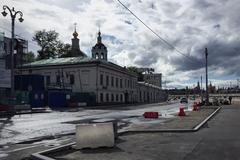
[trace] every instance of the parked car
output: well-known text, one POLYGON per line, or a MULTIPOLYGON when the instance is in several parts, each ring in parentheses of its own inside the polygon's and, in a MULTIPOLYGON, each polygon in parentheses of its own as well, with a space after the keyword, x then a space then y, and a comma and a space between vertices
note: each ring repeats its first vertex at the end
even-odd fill
POLYGON ((223 97, 219 99, 219 102, 224 105, 229 105, 230 103, 228 99, 226 98, 228 97, 223 97))
POLYGON ((230 103, 228 99, 226 98, 224 98, 223 103, 225 105, 229 105, 230 103))
POLYGON ((181 97, 180 103, 188 103, 188 99, 184 97, 182 99, 181 97))
POLYGON ((220 102, 219 101, 215 96, 212 101, 212 105, 216 106, 220 105, 220 102))

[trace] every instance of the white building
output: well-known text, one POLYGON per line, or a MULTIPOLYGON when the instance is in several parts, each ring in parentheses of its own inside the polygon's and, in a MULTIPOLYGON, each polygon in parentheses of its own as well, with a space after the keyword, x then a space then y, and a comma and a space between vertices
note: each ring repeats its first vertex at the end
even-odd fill
POLYGON ((72 47, 76 53, 81 53, 79 54, 74 54, 74 57, 60 58, 41 60, 26 64, 15 73, 18 74, 34 74, 43 75, 45 78, 45 89, 55 88, 66 89, 70 89, 74 92, 85 92, 94 93, 96 96, 96 100, 97 104, 129 103, 140 102, 157 102, 161 101, 161 89, 153 85, 142 84, 137 82, 137 74, 134 73, 125 68, 108 61, 107 58, 107 48, 102 42, 101 34, 99 31, 96 45, 92 47, 92 58, 88 57, 80 50, 79 43, 78 35, 75 30, 73 35, 74 37, 72 40, 72 47), (150 95, 149 97, 144 99, 140 98, 144 93, 150 95))
POLYGON ((148 74, 143 74, 143 78, 145 82, 152 84, 161 88, 162 88, 162 74, 160 73, 146 73, 148 74))

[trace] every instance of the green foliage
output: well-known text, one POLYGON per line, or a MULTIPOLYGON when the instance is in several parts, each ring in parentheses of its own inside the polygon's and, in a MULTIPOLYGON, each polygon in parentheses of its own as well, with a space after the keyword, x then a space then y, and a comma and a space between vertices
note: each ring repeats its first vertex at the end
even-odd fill
POLYGON ((137 67, 131 66, 126 68, 131 72, 138 73, 139 73, 137 67))
POLYGON ((137 67, 131 66, 126 68, 131 72, 136 73, 138 77, 138 81, 144 81, 143 74, 140 72, 139 71, 137 67))
POLYGON ((62 58, 65 57, 71 57, 71 45, 69 44, 61 44, 63 45, 59 47, 59 55, 61 56, 58 56, 62 58))
POLYGON ((53 30, 47 31, 45 29, 41 31, 36 31, 35 35, 33 37, 33 41, 36 41, 37 43, 41 48, 41 50, 38 50, 38 59, 47 59, 51 57, 53 58, 58 56, 59 52, 59 47, 63 46, 61 41, 59 41, 59 33, 53 30))
POLYGON ((31 51, 22 55, 24 56, 22 57, 23 59, 23 63, 27 63, 32 62, 35 60, 35 54, 31 51))

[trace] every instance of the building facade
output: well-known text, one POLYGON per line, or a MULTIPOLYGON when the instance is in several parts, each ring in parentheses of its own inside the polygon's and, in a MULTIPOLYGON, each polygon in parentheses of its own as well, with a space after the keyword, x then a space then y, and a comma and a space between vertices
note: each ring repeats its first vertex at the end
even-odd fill
MULTIPOLYGON (((44 76, 44 83, 46 90, 55 89, 70 90, 77 93, 94 93, 96 96, 96 104, 134 103, 145 103, 158 102, 162 101, 160 97, 162 96, 161 88, 153 85, 138 83, 137 78, 138 78, 136 73, 130 71, 126 68, 120 66, 108 61, 107 56, 107 48, 102 42, 101 32, 99 31, 96 45, 92 47, 92 57, 87 57, 86 54, 81 51, 81 55, 73 55, 69 57, 63 58, 58 58, 42 60, 37 61, 24 65, 17 70, 15 74, 22 75, 40 75, 44 76)), ((72 45, 75 53, 80 53, 80 46, 72 39, 72 45)), ((73 39, 77 39, 77 34, 76 30, 75 30, 73 39)))
MULTIPOLYGON (((11 65, 11 38, 6 37, 3 35, 5 34, 0 32, 0 76, 0 90, 3 92, 11 88, 10 78, 11 76, 11 69, 10 71, 11 65)), ((14 43, 14 52, 13 50, 14 56, 14 61, 15 67, 22 64, 22 58, 23 54, 27 53, 28 49, 28 42, 25 40, 17 38, 15 38, 14 43)))
POLYGON ((152 84, 161 88, 162 88, 162 74, 160 73, 149 73, 147 74, 143 74, 143 78, 145 82, 152 84))

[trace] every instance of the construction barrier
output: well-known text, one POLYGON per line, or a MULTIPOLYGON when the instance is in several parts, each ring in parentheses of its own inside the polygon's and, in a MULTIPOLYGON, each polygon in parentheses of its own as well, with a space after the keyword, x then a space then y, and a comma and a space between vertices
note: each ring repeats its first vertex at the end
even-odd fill
POLYGON ((157 112, 146 112, 143 114, 144 118, 158 118, 159 117, 159 113, 157 112))

